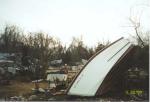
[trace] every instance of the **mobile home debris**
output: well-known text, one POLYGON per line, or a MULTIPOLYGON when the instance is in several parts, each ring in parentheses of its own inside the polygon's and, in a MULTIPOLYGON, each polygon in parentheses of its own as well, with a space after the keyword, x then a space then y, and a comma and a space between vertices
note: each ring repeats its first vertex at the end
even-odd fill
POLYGON ((68 72, 67 69, 60 69, 62 70, 58 69, 51 69, 47 71, 47 80, 49 83, 49 88, 55 88, 57 83, 58 85, 59 83, 57 82, 63 82, 64 80, 64 83, 67 79, 68 75, 67 76, 68 72))
POLYGON ((89 59, 89 60, 83 67, 74 79, 67 90, 67 92, 65 92, 69 95, 86 96, 91 96, 100 95, 109 91, 111 87, 110 87, 111 85, 115 80, 118 76, 119 71, 122 70, 120 67, 116 67, 117 65, 128 57, 129 53, 133 50, 133 46, 127 39, 121 38, 119 39, 97 53, 89 59))
POLYGON ((49 63, 52 65, 57 66, 62 64, 62 59, 58 59, 60 60, 54 60, 49 63))

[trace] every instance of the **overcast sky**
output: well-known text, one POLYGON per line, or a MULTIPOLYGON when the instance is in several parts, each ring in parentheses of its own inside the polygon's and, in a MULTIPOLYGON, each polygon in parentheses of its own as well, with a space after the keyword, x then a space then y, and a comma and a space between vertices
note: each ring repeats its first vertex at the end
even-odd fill
POLYGON ((134 28, 129 27, 130 23, 128 19, 130 15, 134 18, 138 19, 140 18, 142 29, 146 31, 149 30, 150 24, 150 9, 149 0, 0 0, 0 26, 1 30, 6 24, 11 24, 19 26, 22 29, 26 32, 28 32, 43 31, 53 36, 60 38, 60 39, 64 44, 68 44, 72 40, 72 36, 79 37, 82 35, 83 39, 86 45, 93 46, 99 41, 104 41, 108 40, 113 41, 123 36, 123 37, 128 38, 129 34, 134 34, 133 29, 134 28))

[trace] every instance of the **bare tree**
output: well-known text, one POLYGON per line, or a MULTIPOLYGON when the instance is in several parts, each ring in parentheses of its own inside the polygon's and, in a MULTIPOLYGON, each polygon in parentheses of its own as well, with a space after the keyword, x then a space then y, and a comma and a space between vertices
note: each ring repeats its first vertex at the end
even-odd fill
POLYGON ((136 39, 138 43, 138 45, 141 45, 139 46, 143 47, 147 44, 147 40, 145 43, 145 39, 146 41, 148 37, 149 39, 149 35, 146 33, 149 33, 149 31, 147 32, 143 32, 141 28, 142 26, 141 25, 142 21, 141 23, 141 18, 143 14, 147 7, 149 7, 149 5, 145 4, 144 5, 142 4, 140 5, 136 6, 138 5, 135 6, 137 11, 137 12, 134 16, 135 11, 133 11, 133 9, 134 5, 131 9, 130 7, 130 13, 129 20, 135 32, 136 36, 133 37, 136 38, 136 39), (141 8, 136 8, 139 7, 141 8), (146 36, 143 36, 144 35, 146 36))
POLYGON ((46 73, 45 72, 49 65, 49 61, 52 59, 53 55, 56 51, 56 46, 57 48, 58 44, 57 40, 47 34, 46 34, 42 32, 39 32, 35 33, 30 33, 27 37, 25 41, 25 45, 28 46, 28 56, 31 56, 32 59, 36 59, 38 60, 41 71, 40 72, 42 76, 46 73))
POLYGON ((1 35, 1 44, 2 50, 3 50, 10 53, 15 52, 21 51, 19 50, 20 46, 22 46, 22 32, 17 26, 13 25, 6 25, 6 28, 5 26, 4 31, 1 35))
POLYGON ((138 42, 141 42, 142 48, 144 46, 144 42, 141 37, 140 34, 139 30, 140 28, 140 21, 135 21, 134 19, 130 18, 129 19, 132 24, 135 31, 136 35, 138 39, 137 38, 138 42))

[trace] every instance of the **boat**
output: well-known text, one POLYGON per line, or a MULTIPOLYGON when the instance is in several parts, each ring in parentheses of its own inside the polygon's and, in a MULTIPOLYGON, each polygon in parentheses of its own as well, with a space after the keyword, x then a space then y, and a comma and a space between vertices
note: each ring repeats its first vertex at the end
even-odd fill
POLYGON ((118 76, 120 71, 122 71, 121 67, 117 66, 121 63, 124 62, 127 57, 132 50, 133 49, 133 45, 126 39, 125 39, 122 37, 109 45, 103 49, 99 51, 88 60, 88 61, 79 72, 71 83, 66 92, 67 95, 83 96, 87 96, 91 97, 92 96, 101 95, 109 91, 111 87, 111 83, 112 85, 113 83, 118 76))

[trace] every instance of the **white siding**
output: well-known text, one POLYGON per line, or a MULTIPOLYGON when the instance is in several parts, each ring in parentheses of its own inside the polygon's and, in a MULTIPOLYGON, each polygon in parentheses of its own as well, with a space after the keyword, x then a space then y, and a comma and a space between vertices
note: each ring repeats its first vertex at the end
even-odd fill
POLYGON ((48 74, 47 77, 47 81, 53 81, 57 79, 59 79, 59 81, 66 81, 67 79, 67 74, 48 74))

